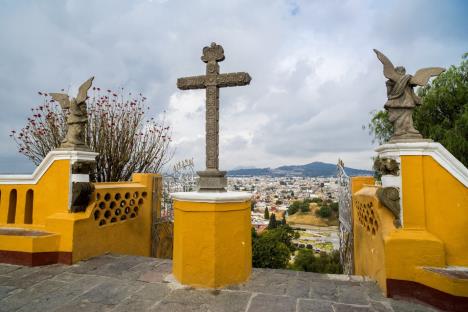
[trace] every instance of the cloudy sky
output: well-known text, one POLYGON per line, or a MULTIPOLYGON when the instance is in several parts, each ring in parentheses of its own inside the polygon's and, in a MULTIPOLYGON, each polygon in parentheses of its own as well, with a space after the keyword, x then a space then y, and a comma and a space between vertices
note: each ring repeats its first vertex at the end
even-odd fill
POLYGON ((96 86, 115 89, 122 87, 130 91, 143 93, 151 104, 151 116, 159 117, 163 112, 172 127, 176 160, 193 157, 198 168, 204 167, 204 91, 179 91, 176 87, 177 77, 202 74, 206 71, 200 58, 202 48, 214 41, 224 46, 226 60, 221 65, 221 72, 246 71, 253 77, 250 86, 222 89, 220 103, 220 168, 225 169, 240 167, 272 167, 288 164, 303 164, 314 161, 335 163, 340 156, 349 167, 370 168, 374 146, 362 125, 368 122, 370 111, 381 108, 386 98, 381 66, 371 49, 377 48, 387 54, 395 65, 405 65, 410 74, 420 67, 458 64, 463 53, 468 51, 468 1, 322 1, 266 0, 220 1, 146 0, 110 1, 58 0, 28 1, 0 0, 0 102, 3 110, 0 116, 0 172, 30 172, 34 166, 23 156, 18 154, 16 146, 9 136, 10 130, 21 128, 33 107, 41 103, 36 91, 58 91, 63 88, 74 91, 81 82, 94 74, 96 86))

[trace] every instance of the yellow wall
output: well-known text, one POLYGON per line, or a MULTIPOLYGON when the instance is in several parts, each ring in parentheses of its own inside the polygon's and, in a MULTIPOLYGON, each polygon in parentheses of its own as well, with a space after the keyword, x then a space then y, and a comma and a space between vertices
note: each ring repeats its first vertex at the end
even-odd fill
POLYGON ((181 283, 198 287, 207 287, 214 288, 243 282, 247 280, 251 272, 251 234, 250 201, 234 203, 205 203, 174 200, 174 239, 173 274, 181 283))
POLYGON ((353 188, 353 202, 355 266, 356 274, 369 276, 377 280, 380 287, 386 291, 386 279, 413 281, 456 296, 468 296, 468 281, 429 271, 426 267, 468 266, 468 192, 466 187, 461 183, 430 156, 401 156, 402 197, 403 209, 403 227, 397 230, 393 224, 394 217, 379 201, 376 195, 378 186, 365 186, 358 191, 359 184, 353 188), (362 220, 363 210, 372 211, 381 227, 374 232, 368 230, 362 220))
POLYGON ((39 228, 44 227, 47 217, 55 212, 68 212, 70 169, 70 160, 55 160, 38 182, 37 184, 22 184, 0 185, 1 198, 0 201, 0 226, 8 224, 9 227, 25 227, 24 223, 24 219, 26 199, 26 194, 29 189, 33 190, 33 221, 32 225, 27 225, 28 228, 39 228), (17 190, 17 198, 15 223, 7 223, 7 217, 9 208, 10 194, 13 189, 17 190))
POLYGON ((403 216, 405 228, 425 228, 444 243, 447 265, 460 266, 468 266, 468 191, 466 187, 433 159, 429 156, 402 156, 401 161, 403 200, 403 216))
POLYGON ((0 185, 1 196, 0 201, 0 229, 13 227, 28 230, 39 230, 50 234, 40 236, 34 235, 22 236, 0 232, 0 251, 46 252, 71 252, 73 262, 109 252, 146 256, 152 256, 152 227, 153 215, 159 217, 160 213, 161 181, 161 176, 154 174, 134 174, 131 182, 107 183, 96 183, 91 202, 85 212, 73 213, 69 212, 70 160, 55 160, 36 184, 26 185, 19 184, 5 185, 0 185), (29 189, 34 191, 32 224, 24 224, 26 194, 29 189), (9 195, 12 189, 17 189, 16 216, 14 223, 8 223, 9 195))
POLYGON ((375 279, 383 290, 386 290, 386 283, 387 275, 385 265, 385 243, 384 239, 395 227, 393 223, 394 216, 384 207, 380 203, 376 195, 377 186, 362 186, 362 183, 355 183, 354 177, 352 183, 354 191, 360 186, 363 187, 353 194, 353 216, 354 252, 355 274, 365 276, 369 276, 375 279))

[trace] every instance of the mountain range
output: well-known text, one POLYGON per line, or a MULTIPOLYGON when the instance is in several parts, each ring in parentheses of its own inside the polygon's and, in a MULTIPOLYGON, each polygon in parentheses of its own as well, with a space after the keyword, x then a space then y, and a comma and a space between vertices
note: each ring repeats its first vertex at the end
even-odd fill
MULTIPOLYGON (((296 165, 282 166, 275 168, 244 168, 231 170, 226 174, 229 176, 274 176, 278 177, 291 176, 316 177, 327 177, 336 176, 337 172, 337 166, 334 164, 319 162, 314 162, 304 165, 296 165)), ((360 175, 369 176, 373 176, 373 171, 360 169, 357 169, 345 167, 345 172, 350 176, 356 176, 360 175)))

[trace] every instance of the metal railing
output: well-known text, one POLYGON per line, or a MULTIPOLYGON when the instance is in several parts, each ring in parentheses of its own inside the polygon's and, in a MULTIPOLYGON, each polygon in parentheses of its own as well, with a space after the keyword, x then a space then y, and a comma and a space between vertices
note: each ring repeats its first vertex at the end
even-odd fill
POLYGON ((339 159, 337 166, 337 175, 339 186, 338 198, 339 208, 339 224, 340 222, 339 231, 340 253, 340 261, 342 265, 344 274, 353 274, 354 263, 353 250, 353 231, 352 208, 352 202, 351 179, 346 173, 343 161, 339 159))

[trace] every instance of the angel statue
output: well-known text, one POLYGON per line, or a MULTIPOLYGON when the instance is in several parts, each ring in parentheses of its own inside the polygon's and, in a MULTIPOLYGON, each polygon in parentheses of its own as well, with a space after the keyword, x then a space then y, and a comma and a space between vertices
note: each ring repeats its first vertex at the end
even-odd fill
POLYGON ((67 118, 67 124, 68 126, 66 135, 59 148, 85 149, 85 150, 89 148, 85 145, 85 135, 86 125, 88 121, 87 114, 87 109, 86 105, 87 93, 92 84, 94 77, 91 77, 80 86, 77 97, 76 98, 70 97, 66 94, 58 93, 50 93, 52 99, 58 102, 62 109, 69 109, 69 114, 67 118))
POLYGON ((374 51, 383 65, 383 70, 384 76, 388 79, 386 83, 388 100, 383 107, 388 111, 390 121, 393 125, 394 133, 389 142, 406 141, 418 141, 423 140, 422 135, 413 127, 413 111, 415 107, 421 105, 421 99, 415 93, 413 88, 416 86, 425 86, 431 77, 441 74, 446 69, 439 67, 434 67, 424 68, 417 70, 414 76, 406 73, 406 69, 402 66, 394 67, 390 60, 382 53, 374 48, 374 51))

